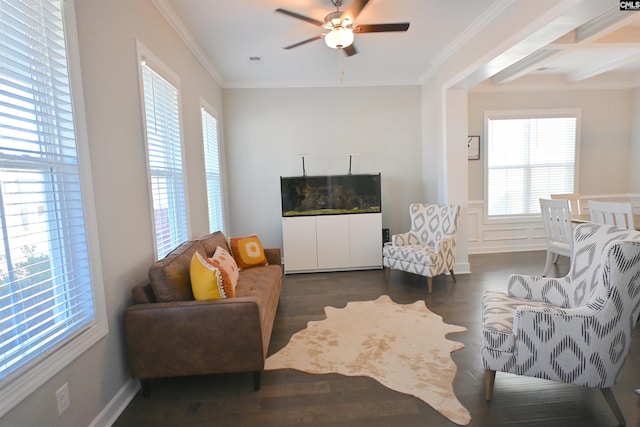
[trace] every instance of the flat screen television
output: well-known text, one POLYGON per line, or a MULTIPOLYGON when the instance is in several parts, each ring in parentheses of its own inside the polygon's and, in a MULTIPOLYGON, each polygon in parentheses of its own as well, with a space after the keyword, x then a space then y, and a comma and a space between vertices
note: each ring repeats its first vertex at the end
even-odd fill
POLYGON ((381 213, 381 174, 358 174, 356 175, 305 176, 299 177, 281 177, 282 216, 286 217, 297 216, 327 215, 363 213, 381 213))

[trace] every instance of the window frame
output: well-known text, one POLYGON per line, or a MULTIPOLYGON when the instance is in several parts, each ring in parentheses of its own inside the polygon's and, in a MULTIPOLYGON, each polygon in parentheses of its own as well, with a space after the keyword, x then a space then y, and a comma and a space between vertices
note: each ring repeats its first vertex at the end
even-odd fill
POLYGON ((190 213, 188 195, 188 183, 185 158, 186 154, 185 145, 183 112, 181 94, 180 78, 165 64, 138 40, 136 42, 138 70, 138 74, 140 97, 140 103, 147 173, 147 181, 149 198, 148 199, 151 217, 152 242, 154 249, 154 259, 158 260, 167 254, 159 254, 158 245, 153 192, 152 172, 151 168, 146 119, 146 110, 143 71, 143 64, 148 64, 150 68, 173 86, 177 92, 177 101, 182 169, 183 196, 185 204, 184 208, 186 228, 184 239, 180 240, 187 240, 191 234, 190 213))
POLYGON ((485 153, 483 162, 484 180, 484 220, 485 224, 506 223, 525 223, 539 220, 542 214, 489 215, 489 159, 490 155, 489 150, 489 120, 504 119, 531 119, 542 118, 575 117, 576 121, 574 172, 573 180, 574 192, 578 192, 579 184, 580 166, 579 162, 580 158, 581 124, 581 108, 550 108, 548 109, 499 110, 488 110, 484 112, 484 119, 483 123, 484 129, 484 151, 485 153))
POLYGON ((80 57, 74 0, 61 0, 64 31, 73 116, 80 183, 83 205, 85 228, 94 312, 94 320, 87 328, 71 335, 42 358, 29 363, 8 376, 6 382, 0 389, 0 418, 21 402, 107 335, 109 331, 98 237, 98 231, 90 157, 89 140, 87 131, 80 65, 80 57))
POLYGON ((204 130, 202 135, 203 149, 203 164, 204 168, 207 192, 207 197, 208 219, 210 234, 219 230, 226 234, 227 225, 225 188, 226 188, 224 153, 225 153, 222 137, 221 126, 217 111, 201 98, 201 116, 202 128, 204 128, 204 113, 206 113, 216 120, 218 163, 218 170, 220 186, 220 198, 222 227, 214 230, 211 226, 211 213, 209 209, 210 204, 209 184, 208 177, 206 145, 204 130))

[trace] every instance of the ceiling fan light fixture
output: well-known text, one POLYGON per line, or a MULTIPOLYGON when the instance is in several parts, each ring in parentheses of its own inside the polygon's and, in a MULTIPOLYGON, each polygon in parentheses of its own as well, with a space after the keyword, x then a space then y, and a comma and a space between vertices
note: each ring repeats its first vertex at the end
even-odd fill
POLYGON ((345 48, 349 46, 353 43, 354 39, 354 35, 352 29, 341 26, 334 26, 329 33, 324 36, 324 40, 327 46, 334 49, 338 49, 345 48))

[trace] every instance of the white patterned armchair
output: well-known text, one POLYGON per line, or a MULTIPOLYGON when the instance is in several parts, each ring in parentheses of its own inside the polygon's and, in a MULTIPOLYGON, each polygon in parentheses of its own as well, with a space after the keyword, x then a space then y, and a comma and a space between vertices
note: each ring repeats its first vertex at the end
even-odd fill
POLYGON ((486 399, 491 400, 496 370, 601 389, 609 405, 621 424, 625 422, 611 389, 618 379, 630 346, 631 334, 640 313, 640 232, 591 223, 577 226, 574 232, 574 244, 569 275, 562 278, 548 278, 536 276, 513 275, 509 277, 507 293, 486 291, 483 298, 481 354, 485 370, 486 399))
POLYGON ((391 241, 383 246, 383 264, 385 271, 385 280, 388 281, 391 268, 420 275, 427 277, 428 293, 432 293, 432 277, 449 272, 455 282, 454 266, 455 266, 457 224, 460 211, 459 205, 410 204, 409 210, 411 223, 409 232, 393 235, 391 241))

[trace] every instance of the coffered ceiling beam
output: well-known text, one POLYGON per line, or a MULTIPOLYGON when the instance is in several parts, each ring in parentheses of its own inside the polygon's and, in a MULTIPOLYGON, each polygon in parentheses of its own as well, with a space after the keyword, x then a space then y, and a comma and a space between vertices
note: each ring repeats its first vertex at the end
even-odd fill
POLYGON ((606 60, 595 63, 591 66, 582 69, 568 74, 566 78, 568 82, 574 82, 587 79, 612 70, 619 68, 628 64, 637 63, 640 59, 640 49, 630 49, 611 56, 606 60))
POLYGON ((536 69, 540 68, 544 62, 562 51, 559 49, 541 49, 537 51, 508 67, 491 77, 491 82, 494 84, 502 84, 510 82, 522 76, 527 74, 536 69))
POLYGON ((576 28, 576 43, 580 43, 593 40, 607 33, 609 33, 620 28, 636 18, 635 13, 621 12, 617 6, 598 17, 576 28))

